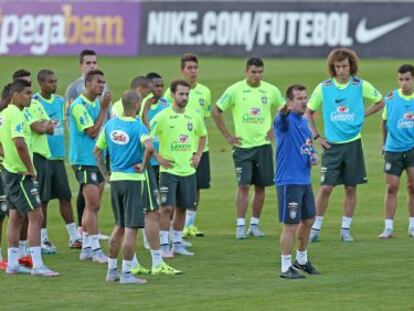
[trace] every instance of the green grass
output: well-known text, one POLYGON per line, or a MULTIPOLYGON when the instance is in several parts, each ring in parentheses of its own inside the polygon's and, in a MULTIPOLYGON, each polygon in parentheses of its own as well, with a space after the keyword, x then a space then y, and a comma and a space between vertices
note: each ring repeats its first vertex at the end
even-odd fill
MULTIPOLYGON (((212 120, 208 120, 212 168, 212 189, 203 192, 197 223, 207 236, 192 240, 196 256, 192 258, 176 258, 170 262, 173 266, 184 271, 183 275, 175 277, 148 277, 149 283, 144 286, 122 286, 104 283, 106 266, 78 261, 79 252, 67 249, 67 236, 55 202, 50 205, 49 222, 49 236, 58 247, 59 254, 43 258, 48 265, 62 274, 59 278, 48 279, 0 274, 0 310, 60 309, 147 310, 304 310, 414 310, 412 282, 414 278, 413 240, 407 237, 407 214, 404 176, 395 223, 397 239, 381 241, 376 238, 383 226, 383 210, 384 180, 382 172, 380 118, 379 113, 367 120, 363 132, 364 144, 369 183, 360 187, 357 209, 352 230, 357 242, 345 245, 338 238, 342 207, 343 191, 339 187, 332 196, 323 229, 320 243, 312 244, 309 249, 310 258, 322 274, 302 281, 285 281, 278 278, 280 264, 278 240, 281 227, 277 219, 277 210, 274 188, 268 188, 266 202, 262 218, 262 228, 268 234, 264 239, 234 240, 235 216, 235 181, 229 145, 225 143, 212 120)), ((101 58, 99 62, 117 99, 133 77, 151 71, 161 72, 167 83, 179 75, 178 58, 101 58)), ((311 91, 326 75, 325 60, 265 59, 265 79, 284 91, 289 84, 299 82, 306 85, 311 91)), ((23 58, 1 57, 0 62, 0 85, 6 83, 14 70, 24 67, 34 72, 42 68, 52 68, 59 77, 59 93, 63 93, 68 83, 79 76, 76 58, 23 58)), ((215 101, 228 85, 244 77, 244 58, 200 58, 200 81, 211 88, 215 101)), ((403 60, 365 60, 361 60, 361 76, 374 84, 384 94, 396 86, 396 68, 403 60)), ((100 217, 101 231, 110 233, 113 223, 108 191, 105 192, 100 217)), ((138 253, 143 263, 149 267, 150 259, 139 238, 138 253)), ((313 176, 315 193, 318 188, 318 171, 314 169, 313 176)), ((77 187, 70 171, 72 190, 76 191, 77 187)), ((225 115, 230 127, 232 117, 225 115)))

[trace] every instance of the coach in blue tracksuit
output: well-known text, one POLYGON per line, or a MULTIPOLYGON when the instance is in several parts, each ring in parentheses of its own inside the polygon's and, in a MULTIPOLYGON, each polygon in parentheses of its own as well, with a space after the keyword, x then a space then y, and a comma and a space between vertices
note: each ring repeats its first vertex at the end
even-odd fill
POLYGON ((314 221, 315 212, 314 197, 311 185, 311 165, 318 163, 318 158, 313 146, 312 138, 307 119, 302 117, 306 110, 307 98, 306 87, 299 85, 293 85, 288 88, 286 95, 287 103, 277 116, 273 124, 276 142, 276 170, 275 179, 279 210, 279 218, 284 227, 280 237, 281 257, 281 278, 292 279, 305 278, 296 271, 301 270, 311 274, 319 274, 307 259, 307 246, 311 227, 314 221), (296 232, 297 234, 297 251, 296 260, 292 266, 291 253, 296 232))

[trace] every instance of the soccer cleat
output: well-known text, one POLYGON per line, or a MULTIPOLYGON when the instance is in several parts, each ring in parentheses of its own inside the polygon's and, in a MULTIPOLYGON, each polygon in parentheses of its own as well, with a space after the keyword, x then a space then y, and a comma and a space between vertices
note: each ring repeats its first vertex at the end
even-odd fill
POLYGON ((41 253, 45 255, 47 255, 56 254, 56 248, 50 241, 46 240, 45 239, 42 243, 41 241, 41 253))
POLYGON ((316 229, 312 228, 310 232, 309 238, 309 242, 317 242, 319 241, 320 229, 316 229))
POLYGON ((408 231, 409 237, 414 237, 414 227, 410 227, 408 231))
POLYGON ((5 260, 1 260, 0 263, 0 270, 1 270, 5 271, 7 268, 8 262, 5 260))
POLYGON ((259 229, 258 225, 250 225, 247 231, 247 235, 255 237, 263 237, 266 235, 259 229))
POLYGON ((147 269, 140 264, 138 262, 138 265, 133 268, 131 268, 131 272, 134 274, 149 274, 152 272, 148 269, 147 269))
POLYGON ((120 278, 120 284, 143 284, 147 283, 147 281, 143 279, 140 279, 135 277, 130 273, 122 272, 120 278))
POLYGON ((36 276, 53 277, 60 275, 58 274, 60 273, 51 270, 44 265, 41 267, 32 269, 31 274, 31 275, 36 276))
POLYGON ((245 226, 241 225, 242 226, 237 226, 236 229, 236 239, 240 240, 242 239, 246 239, 247 236, 245 232, 245 226))
POLYGON ((309 261, 305 264, 303 265, 299 264, 297 260, 296 259, 293 265, 294 270, 295 269, 300 270, 312 275, 316 275, 320 274, 312 265, 309 261))
POLYGON ((92 260, 94 262, 101 263, 99 264, 104 264, 108 262, 108 257, 103 253, 104 252, 100 249, 97 250, 92 252, 93 253, 92 260))
POLYGON ((112 269, 107 271, 106 280, 106 282, 115 282, 120 280, 120 275, 118 271, 118 269, 112 269))
POLYGON ((392 238, 394 237, 393 232, 393 230, 392 229, 388 229, 386 228, 378 237, 378 238, 383 239, 387 239, 392 238))
POLYGON ((98 239, 101 240, 109 240, 109 236, 102 233, 98 233, 97 236, 98 234, 98 239))
POLYGON ((340 236, 342 241, 343 240, 345 242, 353 242, 354 240, 350 233, 350 231, 351 230, 342 228, 341 231, 340 236))
POLYGON ((6 274, 30 274, 32 270, 25 267, 21 265, 19 265, 17 266, 12 268, 8 266, 7 265, 6 271, 5 269, 6 274))
POLYGON ((26 256, 19 258, 18 263, 19 261, 19 264, 26 267, 30 267, 30 269, 33 265, 32 259, 31 256, 27 255, 26 256))
POLYGON ((198 230, 198 229, 195 225, 191 225, 184 228, 183 233, 184 237, 203 237, 204 235, 204 233, 198 230))
POLYGON ((162 274, 167 275, 175 275, 182 274, 182 271, 175 269, 170 266, 164 262, 163 263, 156 267, 151 269, 151 274, 154 275, 158 275, 162 274))
POLYGON ((69 248, 72 249, 81 249, 82 247, 82 240, 80 239, 76 240, 70 240, 69 243, 69 248))
POLYGON ((180 243, 174 243, 171 252, 175 255, 191 256, 195 256, 193 255, 195 254, 189 251, 180 243))
POLYGON ((173 258, 174 256, 174 255, 171 251, 170 247, 167 243, 166 245, 161 245, 160 248, 161 252, 161 256, 164 258, 173 258))
POLYGON ((290 266, 286 272, 282 272, 280 275, 280 278, 291 279, 302 279, 306 278, 306 277, 298 272, 291 266, 290 266))
POLYGON ((192 243, 187 241, 183 239, 181 243, 182 243, 182 245, 186 248, 192 247, 192 243))
POLYGON ((93 255, 92 251, 90 247, 86 247, 88 248, 83 248, 81 251, 80 256, 80 260, 83 261, 91 260, 93 259, 93 255))

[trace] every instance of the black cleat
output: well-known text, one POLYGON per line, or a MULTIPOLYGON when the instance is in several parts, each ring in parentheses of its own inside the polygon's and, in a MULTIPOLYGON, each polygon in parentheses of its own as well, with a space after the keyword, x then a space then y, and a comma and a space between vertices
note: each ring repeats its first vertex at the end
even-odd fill
POLYGON ((282 272, 280 275, 281 278, 290 279, 302 279, 306 278, 305 276, 297 272, 293 267, 294 266, 290 266, 288 270, 286 272, 282 272))
POLYGON ((312 265, 309 261, 305 264, 304 265, 300 265, 296 259, 293 265, 294 268, 305 272, 311 275, 316 275, 320 274, 312 265))

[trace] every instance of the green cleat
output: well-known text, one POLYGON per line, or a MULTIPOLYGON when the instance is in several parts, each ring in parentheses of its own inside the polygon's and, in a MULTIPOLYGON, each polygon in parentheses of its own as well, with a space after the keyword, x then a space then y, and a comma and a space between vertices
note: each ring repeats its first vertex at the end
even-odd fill
POLYGON ((164 262, 155 268, 152 268, 151 273, 153 275, 158 275, 162 274, 167 275, 175 275, 182 274, 182 271, 175 269, 170 266, 164 262))
POLYGON ((198 229, 195 225, 191 225, 189 226, 184 228, 183 233, 184 237, 203 237, 204 235, 204 233, 198 230, 198 229))
POLYGON ((134 274, 149 274, 152 272, 148 269, 147 269, 140 264, 139 263, 136 267, 132 268, 131 267, 131 272, 134 274))

